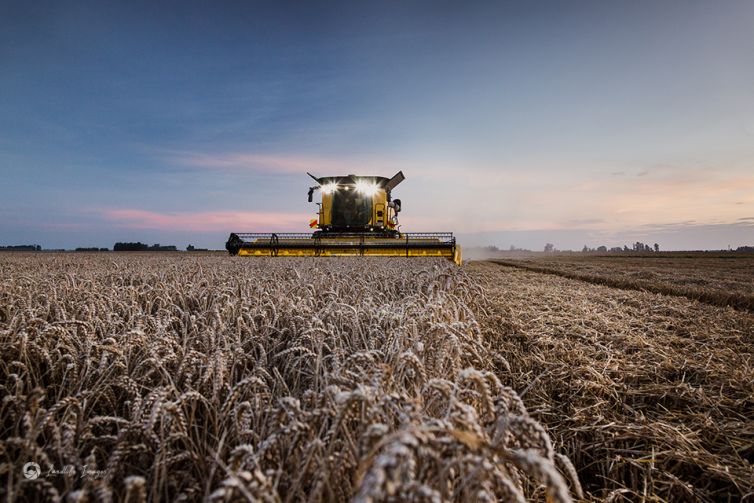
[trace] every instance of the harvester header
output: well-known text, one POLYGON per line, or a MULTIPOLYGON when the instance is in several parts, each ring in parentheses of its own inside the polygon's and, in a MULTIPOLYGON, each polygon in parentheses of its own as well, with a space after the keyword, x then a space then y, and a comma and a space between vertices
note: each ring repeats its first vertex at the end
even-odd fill
POLYGON ((319 191, 321 198, 317 218, 310 221, 310 227, 318 229, 311 234, 281 233, 232 233, 225 245, 230 254, 244 256, 358 256, 445 257, 461 265, 461 250, 451 233, 402 233, 398 221, 398 215, 401 210, 401 200, 392 198, 392 191, 406 178, 400 171, 392 177, 348 175, 319 177, 306 173, 318 183, 308 189, 308 201, 313 202, 315 191, 319 191))

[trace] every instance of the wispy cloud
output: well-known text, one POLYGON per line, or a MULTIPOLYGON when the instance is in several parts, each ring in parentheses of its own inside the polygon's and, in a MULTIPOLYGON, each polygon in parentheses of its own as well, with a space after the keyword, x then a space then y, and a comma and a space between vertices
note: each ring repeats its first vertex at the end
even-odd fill
POLYGON ((104 217, 117 226, 126 228, 200 232, 209 231, 250 232, 300 231, 308 229, 308 221, 316 215, 305 213, 268 212, 233 212, 221 211, 199 212, 157 212, 134 209, 114 209, 104 211, 104 217))
POLYGON ((301 174, 308 171, 314 174, 323 173, 331 174, 336 173, 348 174, 358 170, 359 166, 355 166, 353 161, 304 155, 264 154, 259 153, 239 152, 209 153, 180 151, 182 152, 169 152, 163 156, 171 163, 194 168, 221 171, 230 171, 252 173, 283 174, 301 174))
POLYGON ((78 222, 45 222, 40 225, 40 227, 45 229, 62 230, 86 230, 92 226, 89 224, 78 222))
POLYGON ((571 219, 565 223, 575 226, 585 226, 597 224, 601 224, 605 222, 603 219, 595 218, 587 218, 583 219, 571 219))

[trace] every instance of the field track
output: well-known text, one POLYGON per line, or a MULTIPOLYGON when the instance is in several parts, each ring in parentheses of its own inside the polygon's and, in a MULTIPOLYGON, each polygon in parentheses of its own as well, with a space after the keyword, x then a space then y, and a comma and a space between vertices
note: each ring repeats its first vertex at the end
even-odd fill
MULTIPOLYGON (((567 262, 540 263, 532 261, 495 259, 490 262, 506 266, 559 276, 617 288, 650 292, 667 295, 680 296, 715 306, 728 306, 741 310, 754 311, 754 295, 744 292, 719 288, 708 288, 690 287, 670 281, 659 281, 628 277, 612 274, 610 270, 598 272, 586 271, 575 268, 567 262)), ((754 275, 749 275, 750 281, 754 281, 754 275)), ((618 258, 613 261, 618 262, 618 258)))

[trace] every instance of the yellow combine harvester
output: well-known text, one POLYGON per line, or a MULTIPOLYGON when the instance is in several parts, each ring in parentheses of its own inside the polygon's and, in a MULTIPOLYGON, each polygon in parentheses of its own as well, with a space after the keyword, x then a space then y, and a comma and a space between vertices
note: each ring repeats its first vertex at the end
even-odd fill
POLYGON ((406 178, 401 171, 391 178, 349 175, 345 176, 317 177, 308 173, 318 184, 309 188, 308 199, 312 203, 314 191, 319 190, 321 194, 318 218, 310 222, 310 227, 319 229, 311 234, 287 233, 231 233, 225 246, 231 255, 248 256, 318 256, 444 257, 461 265, 461 250, 452 233, 400 233, 397 216, 401 209, 401 200, 391 198, 391 191, 406 178))

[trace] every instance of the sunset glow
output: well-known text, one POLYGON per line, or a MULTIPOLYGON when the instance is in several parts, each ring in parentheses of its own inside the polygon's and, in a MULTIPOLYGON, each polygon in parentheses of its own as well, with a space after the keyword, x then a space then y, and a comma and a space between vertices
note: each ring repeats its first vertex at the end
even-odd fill
POLYGON ((50 3, 43 10, 15 2, 0 15, 3 43, 0 77, 0 241, 4 244, 38 242, 48 247, 109 246, 125 231, 130 239, 156 239, 220 249, 229 231, 307 231, 317 207, 305 199, 312 180, 306 175, 407 175, 395 194, 403 200, 402 230, 453 231, 464 244, 539 247, 553 239, 561 249, 624 244, 640 234, 669 248, 715 249, 754 243, 754 101, 750 90, 754 88, 754 3, 648 2, 525 3, 481 2, 470 4, 411 2, 394 3, 303 5, 289 2, 227 6, 188 2, 171 12, 155 9, 147 16, 126 4, 104 2, 91 7, 50 3))

